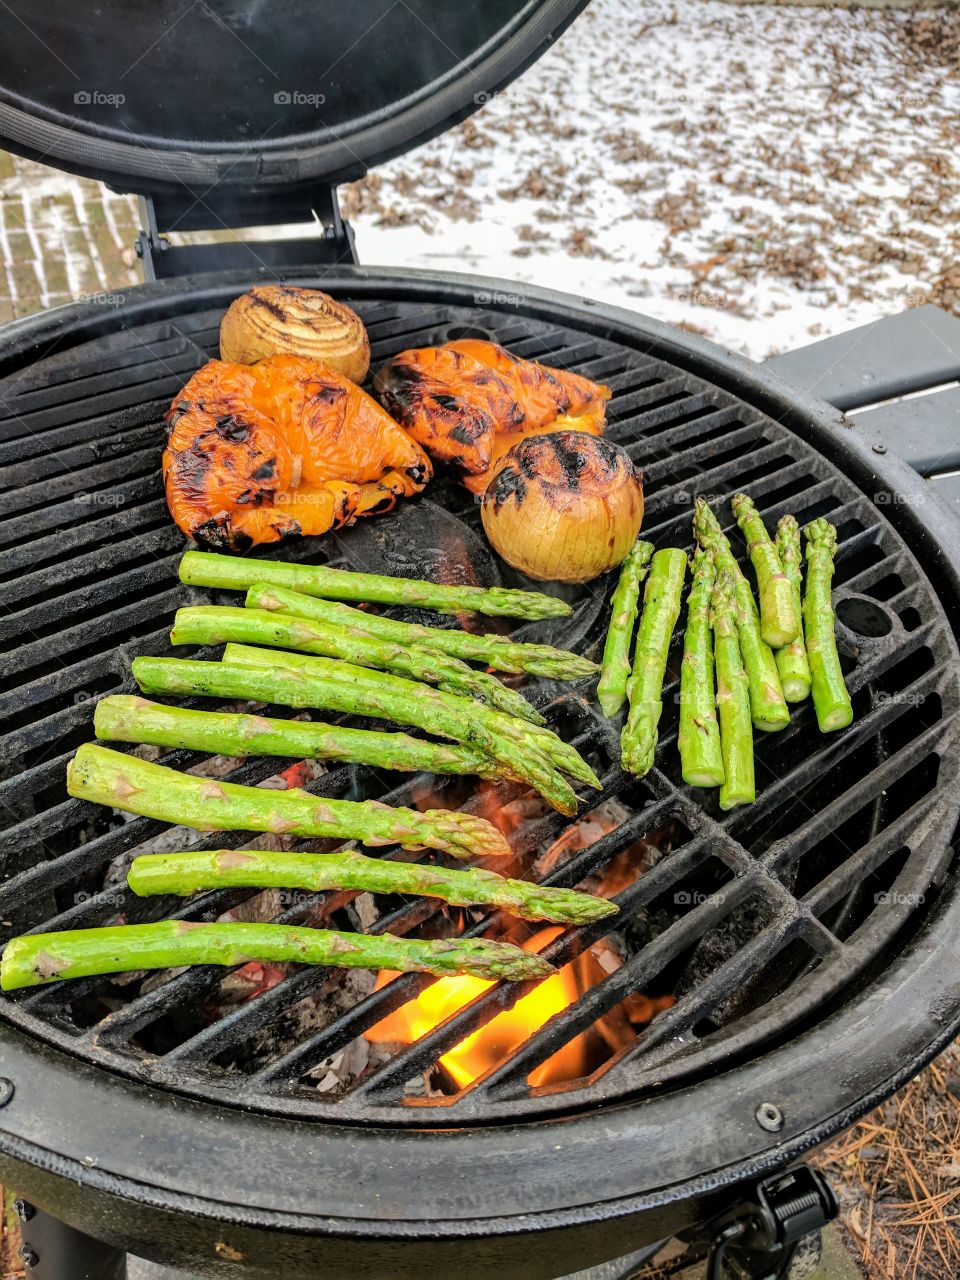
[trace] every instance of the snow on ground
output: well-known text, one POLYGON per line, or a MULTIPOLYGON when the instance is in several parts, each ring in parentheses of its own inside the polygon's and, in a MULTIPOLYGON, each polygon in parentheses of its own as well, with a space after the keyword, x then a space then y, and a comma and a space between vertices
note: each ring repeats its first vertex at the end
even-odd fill
POLYGON ((363 263, 466 271, 537 283, 601 299, 688 326, 758 359, 927 300, 950 303, 960 294, 957 147, 960 136, 960 77, 957 70, 956 13, 737 6, 709 0, 595 0, 554 47, 518 80, 457 129, 383 166, 343 195, 363 263))

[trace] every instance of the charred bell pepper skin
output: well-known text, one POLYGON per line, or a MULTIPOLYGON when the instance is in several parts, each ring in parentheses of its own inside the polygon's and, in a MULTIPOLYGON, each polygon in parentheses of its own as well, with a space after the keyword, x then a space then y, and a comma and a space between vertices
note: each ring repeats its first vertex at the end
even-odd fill
POLYGON ((142 856, 134 859, 127 875, 130 888, 139 896, 168 894, 186 896, 202 890, 230 887, 305 889, 316 892, 331 889, 434 897, 457 906, 481 905, 504 910, 521 918, 583 925, 618 913, 615 903, 567 888, 556 888, 508 878, 483 868, 452 870, 439 866, 371 858, 353 851, 327 854, 268 852, 246 850, 192 851, 142 856))
POLYGON ((607 718, 615 715, 626 699, 626 687, 630 672, 630 652, 639 605, 640 588, 647 575, 650 560, 654 551, 652 543, 638 540, 625 558, 611 602, 611 618, 604 649, 597 691, 598 702, 607 718))
POLYGON ((824 519, 816 519, 805 527, 807 571, 803 611, 805 642, 811 672, 813 701, 820 731, 826 733, 846 728, 853 721, 853 709, 845 683, 836 643, 834 611, 832 605, 832 583, 837 540, 836 528, 824 519))
POLYGON ((755 774, 751 709, 748 681, 741 657, 734 601, 735 584, 731 574, 724 570, 718 574, 712 591, 710 619, 714 635, 717 691, 716 697, 724 771, 724 778, 719 797, 720 808, 726 810, 755 801, 755 774))
POLYGON ((0 963, 0 988, 7 990, 36 986, 59 980, 147 969, 151 970, 201 964, 236 966, 250 962, 292 963, 438 974, 467 974, 493 980, 519 981, 547 977, 554 969, 541 957, 508 943, 463 938, 432 941, 316 929, 299 926, 240 922, 206 923, 174 920, 26 935, 9 940, 0 963))
POLYGON ((715 698, 714 657, 710 619, 710 601, 716 575, 713 553, 697 550, 694 557, 692 582, 687 603, 687 620, 681 669, 680 718, 678 745, 681 758, 683 779, 689 786, 714 787, 724 783, 724 770, 715 698))
POLYGON ((182 559, 179 572, 183 582, 193 585, 246 591, 253 583, 269 583, 316 596, 338 600, 420 607, 443 613, 473 612, 532 620, 570 615, 571 606, 556 598, 543 594, 499 587, 451 586, 388 576, 358 573, 318 566, 226 556, 214 553, 187 551, 182 559))
MULTIPOLYGON (((796 639, 776 652, 775 656, 785 699, 789 703, 803 702, 809 695, 811 688, 811 676, 801 622, 801 630, 796 639)), ((778 521, 776 542, 782 565, 794 589, 796 606, 802 617, 802 556, 800 530, 794 515, 785 515, 778 521)))
POLYGON ((629 712, 621 737, 622 764, 626 770, 639 776, 646 774, 653 766, 662 706, 662 690, 670 643, 680 612, 682 590, 687 568, 687 556, 683 550, 672 548, 656 552, 652 558, 644 593, 643 608, 637 633, 632 670, 627 685, 629 712))
POLYGON ((203 831, 244 830, 358 841, 368 846, 394 845, 435 848, 458 858, 509 854, 510 848, 501 833, 486 820, 461 813, 442 810, 419 811, 364 802, 326 799, 297 788, 284 791, 239 785, 177 771, 90 743, 81 746, 67 768, 67 790, 73 797, 203 831))
POLYGON ((770 537, 764 522, 752 500, 745 494, 739 493, 732 500, 733 513, 746 541, 747 551, 754 569, 758 588, 761 634, 763 641, 773 649, 779 649, 795 640, 799 636, 801 625, 800 612, 792 583, 783 566, 776 546, 770 537))
POLYGON ((440 652, 385 640, 329 623, 264 610, 215 606, 192 606, 177 610, 170 643, 212 645, 231 641, 298 650, 318 656, 341 659, 362 666, 385 670, 456 693, 473 697, 504 712, 538 724, 545 722, 521 694, 503 685, 493 674, 474 670, 459 659, 440 652))
POLYGON ((435 650, 465 660, 478 662, 503 672, 519 674, 524 672, 558 680, 575 680, 595 674, 598 665, 574 653, 547 645, 515 642, 508 637, 496 634, 476 634, 455 629, 417 625, 379 615, 341 603, 310 596, 280 586, 258 583, 250 588, 245 599, 247 607, 314 619, 353 629, 388 641, 435 650))
POLYGON ((718 576, 726 570, 733 579, 733 601, 742 661, 748 677, 753 725, 758 729, 770 732, 780 731, 789 724, 789 710, 781 688, 779 674, 773 652, 763 639, 760 630, 759 612, 749 583, 738 563, 715 515, 703 497, 696 499, 693 523, 695 536, 702 550, 713 550, 718 576))
POLYGON ((258 715, 188 709, 154 703, 135 695, 112 695, 101 700, 95 709, 94 726, 98 739, 184 748, 232 757, 267 756, 358 763, 390 770, 499 777, 496 761, 477 749, 448 743, 436 743, 412 737, 404 733, 353 729, 344 726, 294 720, 271 719, 258 715))

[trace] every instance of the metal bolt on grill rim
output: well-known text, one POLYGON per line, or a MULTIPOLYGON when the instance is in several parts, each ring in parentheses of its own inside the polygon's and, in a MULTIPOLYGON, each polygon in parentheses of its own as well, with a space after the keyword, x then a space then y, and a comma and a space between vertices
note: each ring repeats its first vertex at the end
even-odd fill
MULTIPOLYGON (((368 1124, 445 1125, 538 1118, 636 1097, 752 1059, 798 1024, 826 1016, 893 958, 933 908, 958 814, 960 670, 953 631, 936 592, 908 545, 862 491, 787 424, 688 367, 653 353, 653 342, 603 336, 585 319, 550 320, 361 284, 341 292, 369 324, 375 363, 401 347, 441 340, 451 324, 488 330, 521 354, 574 368, 613 386, 609 433, 644 471, 649 502, 644 534, 658 545, 688 542, 692 496, 749 490, 770 526, 782 514, 829 515, 842 533, 836 583, 838 605, 867 601, 888 624, 882 635, 839 628, 858 719, 837 739, 819 738, 809 705, 795 712, 790 729, 758 744, 758 803, 726 815, 679 780, 673 684, 665 692, 666 713, 657 769, 639 784, 619 773, 609 727, 577 689, 533 682, 537 705, 574 728, 576 744, 601 766, 605 799, 632 797, 632 816, 548 876, 549 883, 574 885, 640 839, 668 831, 672 850, 619 896, 622 921, 643 933, 622 965, 473 1086, 437 1105, 406 1099, 405 1086, 523 992, 495 987, 336 1098, 319 1095, 306 1074, 427 984, 412 975, 381 989, 310 1035, 296 1034, 248 1072, 216 1062, 275 1025, 289 1007, 340 981, 339 975, 301 969, 209 1026, 196 1026, 195 1011, 224 975, 195 968, 139 993, 103 980, 86 980, 2 1000, 2 1016, 32 1035, 96 1064, 188 1094, 270 1112, 368 1124), (654 988, 658 981, 672 983, 681 997, 591 1078, 554 1091, 531 1091, 528 1073, 629 993, 654 988), (150 1037, 161 1017, 167 1029, 161 1052, 150 1037), (179 1013, 188 1031, 170 1033, 179 1013)), ((143 818, 117 825, 63 794, 63 766, 73 746, 91 736, 91 698, 130 689, 129 660, 139 652, 162 652, 175 605, 209 598, 175 582, 182 540, 165 515, 159 482, 160 414, 190 371, 214 352, 221 302, 197 311, 195 298, 163 318, 135 321, 11 376, 0 435, 12 513, 0 526, 0 589, 8 608, 0 641, 6 648, 0 711, 11 727, 3 742, 9 824, 0 838, 7 868, 0 913, 19 930, 101 923, 118 908, 102 877, 109 863, 162 828, 143 818), (81 624, 97 616, 92 639, 81 624)), ((362 787, 387 802, 406 803, 422 781, 404 779, 383 793, 372 771, 340 767, 310 786, 331 797, 362 787)), ((462 490, 437 483, 422 504, 470 541, 478 525, 476 507, 462 490)), ((563 637, 583 650, 598 645, 604 622, 596 594, 584 589, 563 637)), ((383 913, 374 927, 402 933, 420 928, 435 916, 437 904, 412 900, 383 913)), ((342 564, 369 548, 384 520, 320 545, 342 564)), ((535 849, 561 833, 564 820, 549 814, 512 832, 514 848, 535 849)), ((173 912, 210 919, 248 895, 214 892, 173 912)), ((567 930, 546 953, 561 963, 606 931, 567 930)), ((252 759, 228 776, 253 783, 275 774, 273 762, 252 759)), ((153 918, 159 908, 124 894, 121 908, 129 918, 153 918)), ((197 848, 240 842, 240 833, 197 838, 197 848)), ((197 753, 173 752, 166 760, 182 769, 200 761, 197 753)), ((317 554, 317 544, 284 547, 282 556, 317 554)), ((277 918, 301 919, 309 899, 277 918)), ((436 781, 437 792, 457 796, 456 783, 436 781)), ((519 629, 524 638, 536 638, 540 624, 519 629)))

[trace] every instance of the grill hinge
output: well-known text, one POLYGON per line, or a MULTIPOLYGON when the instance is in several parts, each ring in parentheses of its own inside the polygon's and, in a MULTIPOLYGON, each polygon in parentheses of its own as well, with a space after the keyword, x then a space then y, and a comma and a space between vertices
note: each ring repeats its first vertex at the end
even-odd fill
POLYGON ((258 269, 303 264, 332 265, 357 262, 353 230, 341 217, 336 187, 324 186, 311 190, 252 197, 231 193, 214 200, 208 191, 195 198, 190 191, 173 196, 157 193, 139 197, 140 229, 135 245, 147 281, 231 268, 258 269), (309 229, 309 233, 271 239, 243 240, 236 235, 239 229, 273 225, 309 229), (188 244, 171 244, 169 233, 202 231, 216 238, 188 244))
POLYGON ((805 1240, 815 1240, 820 1229, 837 1216, 838 1204, 832 1189, 819 1172, 801 1164, 760 1181, 744 1200, 715 1219, 710 1228, 712 1236, 708 1257, 706 1280, 725 1280, 732 1276, 739 1280, 783 1280, 790 1275, 805 1240))

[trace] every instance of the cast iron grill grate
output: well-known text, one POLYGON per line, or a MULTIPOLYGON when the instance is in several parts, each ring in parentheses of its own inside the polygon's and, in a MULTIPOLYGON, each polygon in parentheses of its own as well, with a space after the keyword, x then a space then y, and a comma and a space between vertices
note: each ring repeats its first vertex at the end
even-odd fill
MULTIPOLYGON (((410 1095, 442 1055, 525 993, 523 988, 494 986, 428 1033, 329 1093, 318 1087, 324 1065, 431 982, 411 974, 372 992, 339 972, 296 968, 248 1001, 223 1005, 224 971, 199 967, 148 981, 88 980, 27 992, 1 1002, 3 1017, 79 1057, 174 1089, 254 1108, 350 1121, 453 1124, 570 1111, 731 1065, 826 1013, 889 962, 941 893, 960 803, 958 733, 959 664, 954 636, 930 581, 874 503, 789 429, 727 391, 640 350, 566 327, 490 310, 396 300, 357 300, 378 361, 396 350, 474 331, 492 334, 521 354, 574 368, 613 386, 610 433, 644 469, 648 497, 647 534, 658 544, 687 543, 692 498, 749 488, 769 523, 790 509, 802 520, 828 514, 843 541, 836 581, 842 645, 858 718, 837 738, 820 738, 809 705, 795 712, 789 729, 757 740, 758 803, 724 816, 714 798, 683 787, 676 755, 678 630, 665 696, 660 766, 642 781, 623 776, 616 764, 616 734, 577 688, 533 681, 529 695, 599 768, 605 792, 588 798, 592 812, 617 812, 617 824, 552 869, 548 882, 576 886, 642 844, 659 855, 620 891, 617 941, 625 961, 471 1086, 442 1098, 410 1095), (671 993, 677 1000, 588 1076, 559 1088, 531 1089, 529 1073, 634 992, 671 993)), ((116 869, 164 824, 115 816, 65 796, 63 769, 74 747, 91 736, 91 699, 133 687, 128 664, 139 652, 165 653, 173 608, 201 597, 175 578, 183 540, 166 515, 159 474, 163 410, 191 371, 216 351, 219 308, 129 327, 38 362, 0 387, 0 451, 5 515, 0 525, 2 771, 4 880, 0 892, 4 933, 178 915, 210 920, 254 895, 235 891, 208 894, 196 902, 133 899, 116 869)), ((453 551, 477 572, 488 572, 475 503, 458 487, 439 481, 423 501, 336 538, 330 563, 417 572, 425 535, 436 567, 453 551)), ((529 859, 564 833, 560 815, 524 811, 517 787, 476 791, 459 779, 431 780, 432 798, 442 804, 522 812, 510 838, 518 859, 529 859)), ((416 803, 428 781, 341 765, 307 784, 317 794, 416 803)), ((443 927, 443 909, 431 900, 374 902, 372 928, 400 933, 443 927)), ((603 637, 602 591, 585 587, 555 640, 591 652, 603 637)), ((337 925, 358 927, 354 895, 298 895, 280 904, 277 920, 311 920, 325 904, 337 925)), ((600 927, 563 932, 545 953, 564 962, 598 939, 600 927)), ((252 759, 229 772, 230 780, 255 783, 274 777, 286 763, 252 759)), ((199 849, 254 842, 250 835, 188 835, 199 849)), ((513 927, 507 920, 470 913, 460 921, 476 933, 513 927)), ((177 750, 164 761, 182 769, 202 763, 199 754, 177 750)), ((321 556, 316 543, 281 553, 321 556)), ((519 632, 544 635, 546 623, 519 632)))

